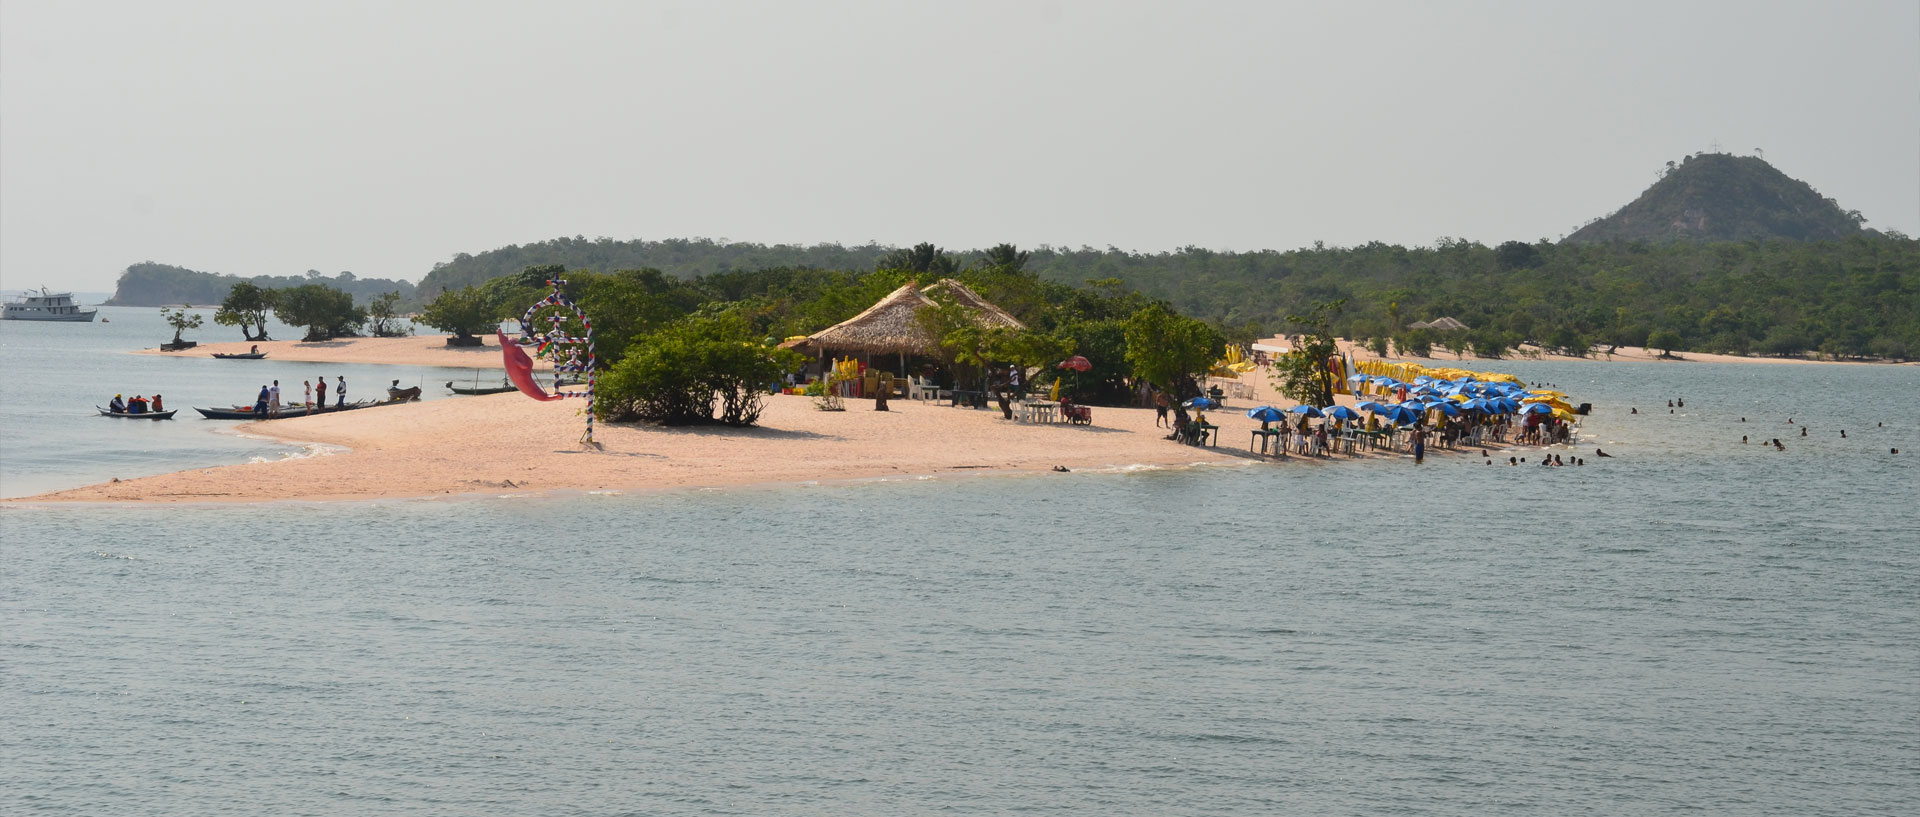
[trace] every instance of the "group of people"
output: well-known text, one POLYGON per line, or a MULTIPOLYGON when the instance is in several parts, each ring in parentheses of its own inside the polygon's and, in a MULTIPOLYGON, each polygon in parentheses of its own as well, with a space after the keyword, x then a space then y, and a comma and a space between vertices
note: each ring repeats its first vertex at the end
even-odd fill
MULTIPOLYGON (((278 379, 262 386, 253 409, 256 415, 272 418, 280 415, 283 405, 281 389, 278 379)), ((312 381, 303 381, 303 400, 297 405, 309 411, 325 410, 329 385, 322 376, 316 384, 312 381)), ((344 408, 346 404, 347 386, 343 376, 339 376, 333 389, 336 399, 335 408, 344 408)))
POLYGON ((109 410, 115 413, 134 414, 157 413, 164 412, 162 395, 156 393, 151 399, 138 395, 130 400, 124 400, 122 394, 116 394, 109 405, 109 410))

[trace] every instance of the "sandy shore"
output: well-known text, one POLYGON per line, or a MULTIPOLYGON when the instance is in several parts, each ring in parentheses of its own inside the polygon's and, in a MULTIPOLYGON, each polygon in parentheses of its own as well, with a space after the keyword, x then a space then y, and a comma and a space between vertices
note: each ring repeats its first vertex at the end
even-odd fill
MULTIPOLYGON (((491 337, 483 338, 483 347, 450 347, 445 345, 446 335, 420 335, 394 338, 353 338, 313 343, 285 341, 202 343, 194 348, 177 352, 163 352, 156 348, 140 350, 133 353, 147 355, 202 357, 212 354, 246 353, 255 345, 272 360, 307 362, 387 364, 477 368, 502 368, 502 359, 499 347, 491 337)), ((551 368, 547 361, 535 360, 536 368, 551 368)))
MULTIPOLYGON (((237 430, 287 441, 346 447, 345 452, 204 469, 105 483, 17 500, 182 502, 306 500, 575 491, 635 491, 889 477, 1044 471, 1063 466, 1076 471, 1244 463, 1267 459, 1247 453, 1248 431, 1259 424, 1244 417, 1245 402, 1207 415, 1221 428, 1218 448, 1196 448, 1165 440, 1151 409, 1094 408, 1095 426, 1027 425, 1002 419, 999 412, 895 399, 889 412, 874 412, 871 401, 849 401, 846 412, 819 412, 809 397, 770 396, 761 427, 742 429, 715 427, 681 428, 599 424, 596 434, 601 450, 588 450, 576 442, 583 428, 580 402, 542 403, 509 393, 373 408, 353 412, 239 425, 237 430)), ((1293 457, 1276 467, 1307 467, 1338 462, 1342 457, 1316 461, 1293 457)))
MULTIPOLYGON (((1503 360, 1541 360, 1563 362, 1609 362, 1720 363, 1809 365, 1920 365, 1920 362, 1899 363, 1894 361, 1842 361, 1820 360, 1798 357, 1753 357, 1695 352, 1683 352, 1663 358, 1658 350, 1636 347, 1619 347, 1610 355, 1597 353, 1585 358, 1544 352, 1536 347, 1522 346, 1503 360)), ((1384 360, 1402 363, 1409 362, 1435 367, 1445 367, 1464 362, 1479 362, 1497 370, 1501 360, 1469 356, 1461 357, 1436 346, 1428 359, 1401 355, 1381 357, 1351 341, 1341 339, 1337 343, 1341 351, 1351 355, 1355 361, 1384 360)), ((1285 338, 1270 338, 1260 342, 1270 345, 1289 346, 1285 338)))

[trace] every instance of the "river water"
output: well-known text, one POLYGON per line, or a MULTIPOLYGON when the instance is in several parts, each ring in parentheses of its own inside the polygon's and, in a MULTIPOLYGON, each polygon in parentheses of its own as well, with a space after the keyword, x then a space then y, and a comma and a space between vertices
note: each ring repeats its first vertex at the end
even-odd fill
MULTIPOLYGON (((1517 363, 1490 364, 1596 403, 1569 468, 1491 466, 1465 456, 1393 461, 873 482, 667 493, 219 506, 8 506, 0 520, 0 813, 13 814, 1257 814, 1907 814, 1920 798, 1920 451, 1920 370, 1904 367, 1517 363), (1786 452, 1738 442, 1780 436, 1786 452)), ((149 376, 185 396, 248 395, 257 377, 185 360, 37 352, 8 326, 0 330, 15 376, 0 394, 7 494, 92 481, 105 457, 120 477, 294 450, 211 432, 205 420, 134 425, 73 412, 149 376), (79 464, 24 446, 62 445, 79 464)), ((447 379, 417 368, 302 364, 361 383, 447 379)))

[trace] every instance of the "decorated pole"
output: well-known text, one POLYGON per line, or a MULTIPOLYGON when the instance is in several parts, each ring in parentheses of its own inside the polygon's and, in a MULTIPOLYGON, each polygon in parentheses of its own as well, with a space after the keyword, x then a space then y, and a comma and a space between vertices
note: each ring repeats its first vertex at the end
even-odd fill
POLYGON ((581 442, 593 444, 593 402, 597 381, 596 360, 591 319, 560 289, 568 282, 557 278, 546 281, 552 290, 547 296, 527 309, 520 320, 520 337, 516 340, 497 332, 509 378, 521 392, 534 399, 548 401, 569 398, 584 398, 589 402, 586 410, 587 426, 581 442), (532 361, 523 347, 533 347, 534 355, 546 357, 554 363, 555 383, 551 393, 532 377, 532 361), (584 373, 587 389, 583 392, 561 392, 558 386, 563 372, 584 373), (536 313, 552 307, 552 313, 546 316, 549 326, 546 331, 537 331, 536 313), (577 336, 569 333, 563 323, 570 317, 579 320, 583 334, 577 336))

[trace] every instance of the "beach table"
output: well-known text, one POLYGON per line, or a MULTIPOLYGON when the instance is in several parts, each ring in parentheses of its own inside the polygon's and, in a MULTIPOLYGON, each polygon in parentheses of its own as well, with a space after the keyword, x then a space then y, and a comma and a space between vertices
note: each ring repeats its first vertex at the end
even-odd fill
POLYGON ((1058 404, 1050 401, 1034 400, 1028 400, 1021 403, 1020 421, 1024 423, 1053 423, 1057 414, 1058 404))
POLYGON ((986 400, 986 392, 977 390, 971 390, 955 389, 950 392, 951 400, 950 407, 958 407, 964 405, 970 408, 981 408, 985 406, 986 400))
POLYGON ((1217 447, 1218 432, 1219 426, 1209 423, 1197 423, 1199 433, 1196 444, 1217 447))
POLYGON ((1277 441, 1284 445, 1281 431, 1273 429, 1252 429, 1249 446, 1250 451, 1254 451, 1257 442, 1259 454, 1267 455, 1269 446, 1277 441))

